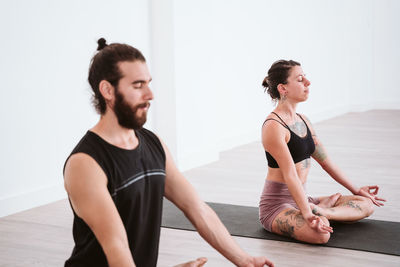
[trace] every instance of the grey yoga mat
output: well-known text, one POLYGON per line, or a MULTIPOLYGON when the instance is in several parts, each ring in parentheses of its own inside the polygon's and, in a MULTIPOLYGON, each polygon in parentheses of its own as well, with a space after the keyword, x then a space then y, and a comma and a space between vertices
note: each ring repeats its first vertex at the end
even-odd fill
MULTIPOLYGON (((347 224, 334 222, 332 224, 334 231, 328 243, 322 246, 359 250, 400 256, 400 223, 387 221, 365 219, 359 222, 351 224, 347 224)), ((242 206, 218 203, 207 203, 217 214, 230 233, 231 235, 245 237, 282 241, 291 242, 300 242, 293 239, 271 233, 263 229, 258 219, 258 208, 254 207, 242 206)), ((194 231, 195 229, 182 212, 169 201, 164 198, 164 205, 162 221, 162 227, 185 230, 190 230, 194 231)))

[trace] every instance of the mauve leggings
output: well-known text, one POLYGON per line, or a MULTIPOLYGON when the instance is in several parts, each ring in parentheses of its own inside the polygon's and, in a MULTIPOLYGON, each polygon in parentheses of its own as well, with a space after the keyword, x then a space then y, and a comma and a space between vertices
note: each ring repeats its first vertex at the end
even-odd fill
MULTIPOLYGON (((266 180, 264 186, 259 205, 259 218, 261 223, 265 229, 271 232, 273 222, 277 215, 282 211, 289 208, 294 208, 298 209, 297 205, 292 197, 286 184, 277 182, 271 181, 266 180)), ((318 198, 308 197, 309 202, 316 204, 320 202, 318 198)), ((303 185, 303 186, 305 190, 305 185, 303 185)))

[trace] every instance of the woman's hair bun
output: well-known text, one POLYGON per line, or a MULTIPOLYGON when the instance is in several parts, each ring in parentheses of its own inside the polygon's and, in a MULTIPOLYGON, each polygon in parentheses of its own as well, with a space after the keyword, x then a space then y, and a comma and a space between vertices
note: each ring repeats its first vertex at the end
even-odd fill
POLYGON ((269 86, 268 79, 268 75, 267 77, 265 77, 262 83, 262 85, 266 90, 269 86))
POLYGON ((98 47, 97 50, 99 51, 103 49, 103 48, 107 46, 106 41, 104 38, 100 38, 97 43, 98 43, 98 47))

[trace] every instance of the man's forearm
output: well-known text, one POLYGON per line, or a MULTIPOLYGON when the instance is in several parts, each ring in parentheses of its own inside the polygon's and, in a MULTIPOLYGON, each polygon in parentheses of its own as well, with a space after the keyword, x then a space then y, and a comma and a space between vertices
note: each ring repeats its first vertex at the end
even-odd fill
POLYGON ((229 233, 216 214, 206 203, 200 205, 197 209, 193 209, 185 214, 192 223, 196 228, 199 233, 207 242, 224 256, 233 263, 238 266, 245 266, 248 261, 250 256, 242 250, 229 233))
POLYGON ((102 246, 106 256, 108 263, 110 267, 135 267, 135 265, 128 245, 120 244, 116 244, 120 242, 114 242, 114 244, 111 243, 103 246, 102 246))

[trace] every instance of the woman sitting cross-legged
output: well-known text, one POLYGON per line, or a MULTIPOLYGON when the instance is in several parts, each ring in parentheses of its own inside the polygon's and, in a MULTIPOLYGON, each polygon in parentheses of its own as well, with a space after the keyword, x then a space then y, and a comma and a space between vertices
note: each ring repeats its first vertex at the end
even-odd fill
POLYGON ((306 116, 296 113, 297 104, 308 99, 310 82, 305 76, 299 63, 293 61, 279 60, 272 65, 268 72, 268 76, 264 79, 263 84, 272 99, 278 102, 276 108, 267 117, 262 128, 262 140, 268 163, 268 172, 260 201, 259 210, 260 220, 263 226, 267 230, 281 235, 285 235, 304 242, 320 244, 327 243, 333 230, 328 220, 348 222, 355 222, 371 215, 374 210, 373 205, 382 206, 385 200, 377 196, 379 186, 370 186, 356 187, 330 159, 306 116), (307 197, 305 187, 310 167, 310 157, 313 157, 332 178, 350 191, 353 195, 342 195, 338 193, 328 196, 316 198, 307 197))

